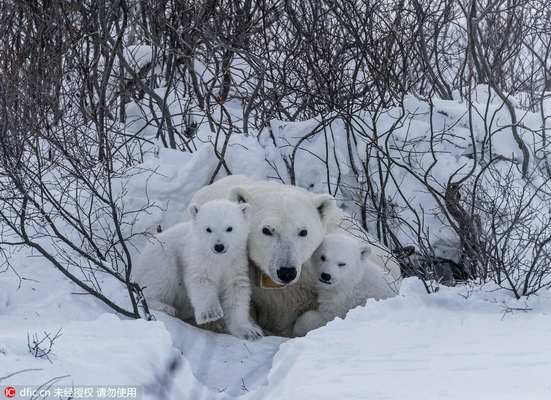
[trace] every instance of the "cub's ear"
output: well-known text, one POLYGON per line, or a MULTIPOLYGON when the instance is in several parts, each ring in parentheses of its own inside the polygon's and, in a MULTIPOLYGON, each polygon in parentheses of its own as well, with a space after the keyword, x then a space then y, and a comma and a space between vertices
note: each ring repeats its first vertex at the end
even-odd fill
POLYGON ((197 204, 191 204, 188 208, 188 210, 192 218, 192 219, 196 219, 200 208, 201 207, 197 204))
POLYGON ((241 211, 242 211, 244 216, 246 220, 249 220, 252 212, 252 207, 250 204, 246 203, 240 203, 238 206, 241 211))
POLYGON ((365 244, 360 246, 360 257, 362 261, 364 261, 368 259, 371 254, 371 246, 365 244))
POLYGON ((322 221, 324 224, 328 221, 336 207, 336 202, 332 195, 326 194, 321 194, 312 199, 312 201, 318 212, 322 221))
POLYGON ((241 187, 237 186, 230 189, 229 200, 239 203, 249 203, 249 201, 251 197, 248 191, 241 187))

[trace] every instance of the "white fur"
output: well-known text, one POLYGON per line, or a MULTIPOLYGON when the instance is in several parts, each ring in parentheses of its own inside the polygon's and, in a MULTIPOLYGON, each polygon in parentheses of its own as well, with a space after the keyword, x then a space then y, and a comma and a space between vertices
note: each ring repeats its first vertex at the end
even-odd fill
POLYGON ((255 340, 262 337, 261 329, 252 322, 249 314, 251 294, 251 289, 248 274, 247 240, 250 227, 251 206, 247 204, 239 204, 225 200, 213 200, 202 205, 194 204, 189 206, 190 221, 181 223, 160 234, 144 250, 134 270, 134 276, 137 282, 144 287, 144 293, 150 307, 180 317, 183 321, 194 317, 199 325, 223 319, 227 330, 230 334, 244 339, 255 340))
POLYGON ((322 243, 314 253, 311 260, 314 271, 314 284, 318 291, 318 309, 310 310, 298 317, 293 330, 293 336, 303 336, 309 331, 323 326, 337 317, 344 319, 349 310, 359 306, 364 306, 368 298, 382 299, 394 296, 395 292, 384 278, 384 271, 368 259, 372 249, 369 245, 361 244, 357 239, 342 233, 332 233, 326 235, 322 243))
MULTIPOLYGON (((231 175, 199 190, 192 199, 192 203, 202 204, 209 200, 222 198, 250 203, 253 207, 248 247, 250 263, 249 272, 252 282, 252 299, 253 311, 259 325, 268 332, 283 336, 291 336, 296 318, 304 312, 317 307, 317 291, 313 283, 310 256, 320 244, 327 232, 336 231, 345 232, 342 227, 347 224, 347 216, 341 209, 336 209, 334 199, 328 195, 317 195, 299 187, 264 181, 253 181, 246 177, 231 175), (268 275, 275 283, 286 283, 282 289, 265 289, 259 285, 261 273, 268 275), (294 279, 284 282, 278 274, 282 267, 296 270, 296 275, 294 279), (302 230, 307 230, 307 236, 299 236, 302 230), (264 234, 264 228, 269 229, 272 235, 264 234)), ((377 265, 388 267, 392 273, 387 274, 391 281, 398 279, 400 274, 399 267, 388 250, 377 241, 369 237, 377 247, 373 247, 371 255, 377 265)), ((184 219, 192 218, 188 213, 184 219)))

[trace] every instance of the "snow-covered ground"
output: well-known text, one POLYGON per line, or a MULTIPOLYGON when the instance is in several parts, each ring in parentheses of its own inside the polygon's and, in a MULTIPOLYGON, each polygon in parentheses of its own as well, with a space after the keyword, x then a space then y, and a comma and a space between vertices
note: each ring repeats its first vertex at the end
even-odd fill
MULTIPOLYGON (((303 338, 291 339, 267 337, 257 342, 248 342, 229 336, 203 331, 166 315, 157 314, 157 322, 120 318, 98 301, 86 295, 78 295, 79 289, 39 259, 22 256, 17 260, 21 282, 12 270, 2 273, 0 280, 0 389, 34 387, 50 382, 56 387, 105 387, 129 386, 142 390, 144 399, 313 399, 519 399, 548 399, 551 395, 551 347, 548 343, 551 336, 551 292, 516 301, 507 291, 490 286, 442 287, 438 293, 428 295, 420 281, 415 278, 405 279, 399 296, 383 301, 369 301, 367 305, 351 311, 345 320, 337 320, 303 338), (35 336, 41 338, 61 333, 53 343, 49 359, 33 357, 28 348, 35 336)), ((46 341, 39 347, 46 348, 50 345, 46 341)))

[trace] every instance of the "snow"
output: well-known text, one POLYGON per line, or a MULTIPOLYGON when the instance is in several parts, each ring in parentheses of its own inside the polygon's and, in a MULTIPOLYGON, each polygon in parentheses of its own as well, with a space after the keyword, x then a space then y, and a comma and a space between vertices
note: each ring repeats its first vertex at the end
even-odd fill
POLYGON ((490 285, 476 286, 441 287, 437 293, 427 294, 421 282, 415 278, 404 279, 399 297, 379 301, 370 300, 366 306, 352 310, 345 320, 338 319, 302 338, 292 339, 267 337, 257 342, 248 342, 226 335, 203 331, 162 313, 157 313, 157 321, 130 320, 113 315, 106 306, 89 296, 73 294, 80 291, 37 258, 28 258, 20 253, 19 279, 12 270, 2 273, 0 282, 0 386, 37 385, 62 376, 55 384, 60 386, 133 385, 143 388, 143 399, 157 399, 159 386, 168 391, 170 399, 407 399, 521 398, 542 399, 551 397, 551 347, 546 345, 551 334, 551 294, 547 292, 518 301, 508 292, 490 285), (54 341, 50 359, 36 358, 29 353, 27 336, 53 334, 61 329, 61 336, 54 341), (167 382, 167 367, 177 359, 179 367, 167 382), (25 371, 7 378, 1 378, 20 371, 25 371))
POLYGON ((334 320, 328 327, 312 332, 302 339, 290 340, 280 347, 269 376, 269 385, 258 392, 258 398, 269 399, 295 398, 306 399, 320 399, 343 398, 349 399, 490 398, 544 398, 550 394, 551 387, 548 378, 550 349, 542 345, 550 331, 544 322, 549 311, 549 297, 519 304, 504 293, 483 291, 470 292, 468 288, 443 289, 437 294, 428 296, 418 280, 411 278, 405 281, 399 297, 377 302, 371 301, 365 307, 351 311, 345 320, 334 320), (533 307, 532 311, 503 314, 516 307, 522 308, 533 307))

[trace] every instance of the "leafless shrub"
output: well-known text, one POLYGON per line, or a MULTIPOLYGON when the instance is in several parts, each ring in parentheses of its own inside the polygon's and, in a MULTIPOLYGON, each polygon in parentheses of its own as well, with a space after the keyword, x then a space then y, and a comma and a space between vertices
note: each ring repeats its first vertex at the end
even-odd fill
POLYGON ((511 169, 503 171, 491 165, 484 175, 478 176, 469 189, 474 199, 474 211, 480 216, 481 230, 477 249, 481 270, 477 273, 484 279, 494 281, 512 291, 516 298, 533 294, 542 289, 549 289, 551 285, 551 224, 549 194, 546 189, 549 185, 549 179, 540 180, 539 185, 535 186, 535 181, 525 182, 511 169))
POLYGON ((51 333, 44 332, 44 337, 39 338, 37 333, 33 334, 32 341, 27 333, 28 348, 30 352, 34 357, 41 358, 46 358, 51 364, 52 362, 50 355, 55 355, 52 352, 52 348, 55 342, 61 336, 61 328, 55 335, 49 334, 51 333))
POLYGON ((86 292, 94 295, 122 314, 132 317, 139 317, 138 303, 141 291, 130 279, 132 263, 128 240, 134 236, 132 225, 137 215, 149 206, 136 210, 125 209, 121 201, 125 191, 121 178, 141 155, 139 140, 129 141, 120 125, 114 120, 111 75, 114 58, 102 44, 107 39, 101 38, 102 30, 96 30, 80 18, 86 16, 87 7, 104 18, 96 21, 101 24, 112 24, 112 19, 89 4, 62 4, 52 5, 9 2, 4 6, 1 45, 3 55, 0 76, 0 112, 2 123, 0 127, 0 213, 2 246, 27 246, 48 260, 59 270, 86 292), (132 304, 132 310, 126 310, 101 294, 98 274, 107 274, 119 280, 126 288, 132 304), (83 37, 97 42, 79 41, 83 37))

